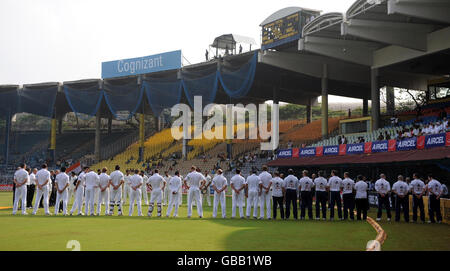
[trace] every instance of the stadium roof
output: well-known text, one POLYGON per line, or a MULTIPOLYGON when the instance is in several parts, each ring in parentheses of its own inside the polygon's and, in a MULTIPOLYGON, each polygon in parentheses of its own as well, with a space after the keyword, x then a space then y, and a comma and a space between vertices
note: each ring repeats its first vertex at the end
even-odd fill
POLYGON ((307 157, 301 158, 287 158, 279 159, 269 162, 268 165, 273 167, 296 166, 313 166, 336 165, 340 165, 349 164, 354 165, 375 164, 403 162, 426 161, 433 160, 450 159, 449 147, 439 147, 430 149, 420 150, 400 151, 365 154, 345 155, 341 156, 337 155, 307 157))

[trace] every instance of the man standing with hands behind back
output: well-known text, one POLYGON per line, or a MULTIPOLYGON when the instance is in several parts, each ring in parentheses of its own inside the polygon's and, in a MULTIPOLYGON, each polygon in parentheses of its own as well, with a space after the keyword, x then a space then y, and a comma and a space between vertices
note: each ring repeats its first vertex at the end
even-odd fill
POLYGON ((17 211, 18 207, 19 200, 21 200, 22 208, 22 214, 24 215, 28 214, 26 212, 27 189, 27 183, 29 179, 29 175, 27 171, 26 170, 26 166, 23 162, 15 173, 14 176, 14 184, 16 185, 14 201, 13 210, 12 214, 15 215, 17 211))
POLYGON ((262 168, 263 172, 260 173, 259 177, 261 181, 260 186, 260 219, 264 219, 264 204, 266 207, 266 215, 267 219, 271 220, 271 193, 270 189, 272 184, 272 176, 268 171, 267 173, 268 168, 265 164, 262 168))
POLYGON ((47 169, 47 165, 43 164, 41 169, 36 173, 36 181, 37 189, 34 207, 34 209, 32 215, 36 215, 38 207, 39 207, 39 203, 42 197, 44 198, 43 202, 45 213, 46 215, 50 215, 49 208, 49 183, 51 180, 50 173, 47 169))
POLYGON ((67 215, 68 193, 68 187, 70 183, 69 178, 69 176, 65 173, 67 168, 63 167, 62 166, 60 172, 55 178, 56 198, 55 211, 55 215, 57 215, 61 201, 63 202, 63 215, 65 216, 67 215))

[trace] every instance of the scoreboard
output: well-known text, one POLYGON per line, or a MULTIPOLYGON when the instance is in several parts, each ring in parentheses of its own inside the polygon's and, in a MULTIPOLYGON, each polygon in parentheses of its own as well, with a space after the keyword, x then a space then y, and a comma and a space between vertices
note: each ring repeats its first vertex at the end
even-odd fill
POLYGON ((284 17, 275 21, 268 23, 262 26, 262 39, 261 46, 263 50, 272 48, 300 39, 302 31, 303 26, 315 18, 320 13, 306 13, 300 11, 284 17))

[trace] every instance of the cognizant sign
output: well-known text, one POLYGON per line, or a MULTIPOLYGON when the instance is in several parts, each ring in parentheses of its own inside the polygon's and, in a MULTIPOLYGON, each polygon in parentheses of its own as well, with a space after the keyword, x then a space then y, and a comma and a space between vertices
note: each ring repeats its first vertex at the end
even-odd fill
POLYGON ((102 79, 108 78, 119 77, 134 75, 143 74, 168 70, 177 69, 181 68, 181 49, 176 51, 168 52, 155 55, 148 56, 129 59, 125 59, 105 62, 102 62, 102 79))

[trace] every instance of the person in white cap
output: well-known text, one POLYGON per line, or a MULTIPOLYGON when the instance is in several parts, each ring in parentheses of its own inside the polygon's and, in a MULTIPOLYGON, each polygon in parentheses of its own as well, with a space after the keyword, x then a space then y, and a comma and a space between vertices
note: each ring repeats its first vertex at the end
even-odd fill
POLYGON ((386 178, 385 174, 380 174, 380 179, 378 179, 375 183, 375 189, 378 193, 378 204, 377 221, 380 221, 382 216, 382 210, 384 204, 387 214, 387 220, 390 221, 391 219, 390 204, 389 197, 389 193, 391 189, 390 184, 385 178, 386 178))
POLYGON ((410 184, 410 188, 412 192, 413 204, 413 222, 417 222, 417 210, 419 207, 420 211, 420 218, 423 224, 425 221, 425 214, 424 209, 423 196, 425 192, 425 183, 419 178, 419 174, 418 173, 414 173, 413 175, 413 179, 410 184))
POLYGON ((50 173, 47 169, 47 165, 43 164, 41 168, 36 174, 36 181, 37 189, 34 207, 32 215, 36 215, 39 204, 42 197, 43 197, 43 202, 45 213, 46 215, 50 215, 49 208, 49 182, 51 181, 50 177, 50 173))
POLYGON ((178 202, 179 198, 178 195, 182 182, 179 173, 179 171, 176 171, 174 176, 171 177, 167 184, 167 185, 169 192, 169 199, 166 217, 169 217, 171 213, 173 207, 175 206, 173 217, 177 217, 178 215, 178 210, 179 206, 178 202))
POLYGON ((57 215, 61 201, 63 202, 63 216, 67 215, 68 193, 68 188, 70 184, 70 179, 68 175, 66 173, 66 168, 61 166, 60 173, 56 176, 55 183, 56 188, 57 192, 56 199, 55 211, 55 215, 57 215))
POLYGON ((428 183, 427 185, 429 193, 429 213, 430 221, 431 223, 435 223, 435 213, 436 215, 436 219, 437 223, 441 223, 442 222, 442 218, 440 204, 440 198, 442 194, 443 191, 441 183, 433 178, 432 173, 428 174, 428 183))
POLYGON ((111 180, 110 183, 111 187, 110 194, 110 206, 109 215, 112 215, 114 212, 114 206, 118 206, 118 215, 121 216, 123 215, 122 206, 122 188, 124 181, 124 175, 120 170, 120 166, 116 164, 115 168, 115 172, 114 170, 110 175, 111 180))
POLYGON ((143 183, 143 179, 139 174, 139 170, 136 169, 134 172, 134 176, 133 174, 129 179, 129 187, 131 191, 130 196, 129 216, 132 216, 134 209, 134 205, 136 201, 136 203, 138 211, 138 216, 142 216, 141 201, 141 197, 142 193, 141 191, 141 187, 143 183))
POLYGON ((395 221, 398 222, 400 221, 400 214, 402 208, 403 210, 405 222, 409 222, 409 199, 408 195, 409 191, 409 185, 405 182, 403 181, 403 177, 404 176, 400 175, 398 177, 398 181, 393 184, 392 189, 395 195, 395 221))
POLYGON ((262 168, 262 172, 258 175, 261 181, 260 186, 261 193, 260 198, 260 219, 264 219, 264 204, 266 207, 266 215, 267 219, 271 220, 271 201, 272 195, 271 190, 272 180, 272 176, 268 171, 267 173, 268 168, 265 164, 262 168))
POLYGON ((152 192, 151 193, 150 204, 149 202, 148 216, 151 217, 152 215, 155 203, 156 201, 157 209, 157 216, 160 217, 162 212, 161 201, 162 203, 162 194, 164 189, 166 185, 165 179, 159 174, 159 170, 155 169, 153 175, 149 178, 148 182, 151 187, 152 192))
POLYGON ((260 185, 261 181, 258 175, 256 175, 256 170, 253 170, 252 175, 248 176, 245 183, 247 192, 246 191, 247 202, 246 215, 247 219, 251 217, 250 216, 251 209, 253 206, 253 218, 257 220, 258 199, 258 198, 260 194, 260 185))
POLYGON ((214 195, 213 212, 212 217, 216 219, 217 213, 219 202, 221 206, 222 218, 226 218, 226 199, 225 195, 227 187, 227 179, 222 175, 223 171, 220 169, 217 170, 217 175, 213 178, 212 182, 212 186, 214 190, 214 195))
POLYGON ((231 218, 235 218, 236 214, 236 205, 239 209, 239 212, 240 218, 244 218, 243 206, 244 202, 245 186, 245 178, 241 175, 241 171, 240 169, 236 169, 236 175, 233 176, 230 181, 230 185, 232 189, 232 214, 231 218))
POLYGON ((16 186, 14 199, 13 210, 12 214, 15 215, 17 211, 19 201, 21 200, 22 213, 23 215, 27 215, 26 209, 27 207, 26 201, 27 199, 27 184, 29 181, 29 175, 27 171, 26 170, 26 166, 23 162, 15 173, 14 176, 14 180, 13 180, 16 186))
POLYGON ((349 216, 351 220, 354 220, 355 197, 353 192, 355 183, 354 182, 349 176, 349 172, 344 172, 344 178, 342 181, 342 185, 343 189, 342 193, 343 201, 343 212, 344 220, 347 220, 349 216))
POLYGON ((184 183, 185 185, 188 189, 188 212, 187 217, 190 218, 192 214, 192 206, 193 200, 195 200, 197 204, 197 211, 200 218, 204 217, 203 216, 203 212, 201 199, 200 194, 201 189, 203 189, 206 181, 205 177, 199 172, 195 166, 191 166, 191 172, 187 174, 185 178, 184 179, 184 183))
POLYGON ((85 182, 85 205, 86 215, 89 215, 94 216, 95 214, 94 202, 95 196, 96 187, 98 187, 99 181, 99 176, 96 171, 92 171, 88 166, 87 172, 84 176, 85 182))
POLYGON ((84 167, 83 170, 78 176, 75 188, 75 200, 73 204, 72 208, 70 212, 70 216, 71 214, 72 216, 76 209, 78 209, 78 215, 84 215, 83 212, 83 208, 85 185, 85 175, 88 170, 88 167, 84 167))
POLYGON ((105 202, 105 215, 109 215, 109 210, 108 205, 110 201, 110 185, 111 179, 109 175, 107 173, 108 170, 105 166, 102 170, 102 172, 99 176, 99 197, 97 205, 97 215, 100 215, 102 202, 105 202))

